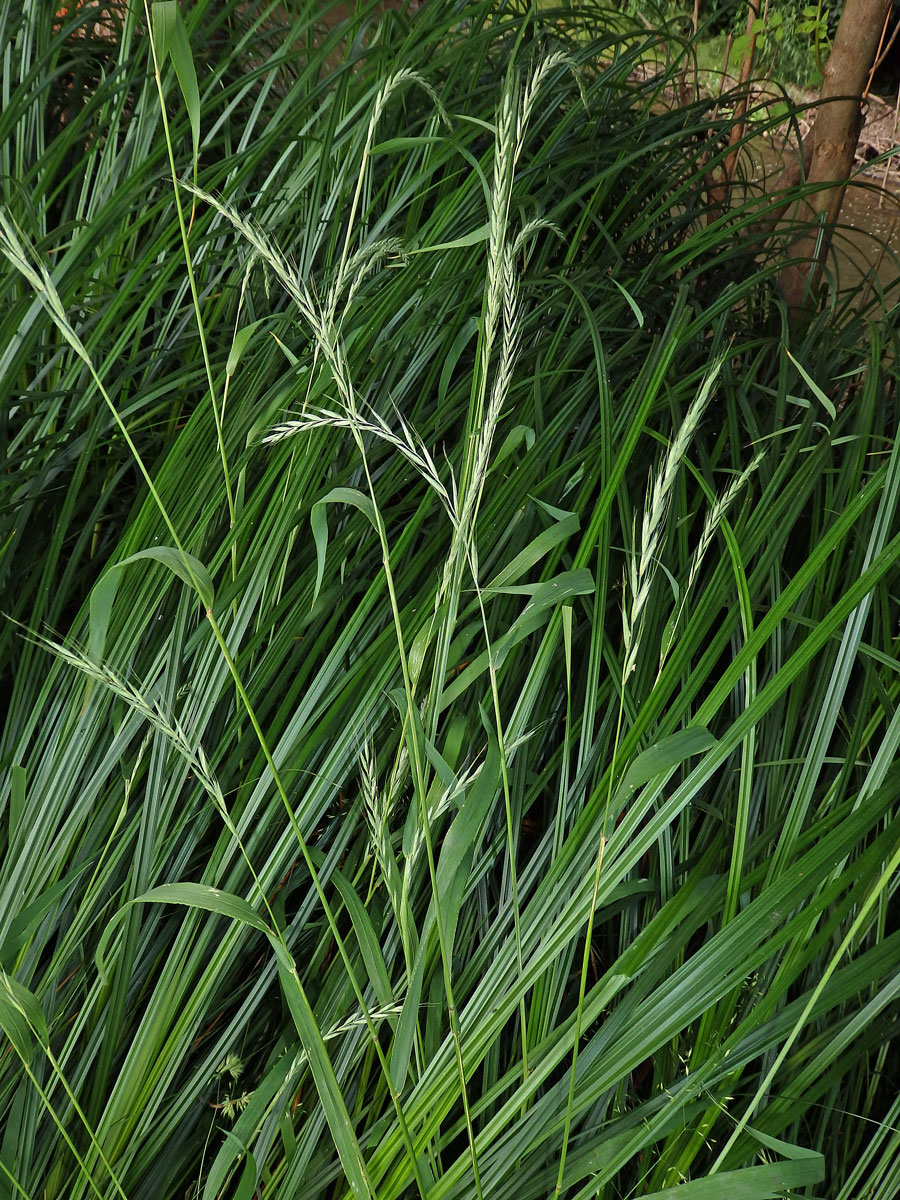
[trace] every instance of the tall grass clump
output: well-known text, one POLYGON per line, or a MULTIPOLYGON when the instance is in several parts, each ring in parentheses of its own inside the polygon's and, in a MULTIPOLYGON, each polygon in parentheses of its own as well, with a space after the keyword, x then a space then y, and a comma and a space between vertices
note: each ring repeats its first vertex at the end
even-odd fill
POLYGON ((726 106, 672 106, 666 76, 645 77, 655 36, 591 7, 536 12, 502 4, 429 2, 417 11, 228 2, 85 6, 58 20, 42 2, 0 4, 5 93, 0 120, 3 276, 0 668, 8 698, 0 748, 0 1197, 395 1198, 694 1196, 895 1196, 898 1116, 894 1086, 900 964, 896 923, 900 453, 897 448, 893 318, 826 304, 804 332, 790 330, 774 285, 780 246, 750 240, 766 201, 749 192, 727 212, 705 208, 709 162, 728 153, 726 106))

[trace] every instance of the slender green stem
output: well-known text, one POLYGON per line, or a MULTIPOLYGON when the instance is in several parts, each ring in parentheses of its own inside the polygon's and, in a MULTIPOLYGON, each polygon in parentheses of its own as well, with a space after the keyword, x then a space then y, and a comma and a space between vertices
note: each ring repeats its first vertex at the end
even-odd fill
POLYGON ((607 836, 607 828, 613 792, 614 769, 620 740, 624 708, 625 676, 621 681, 620 699, 605 808, 595 866, 591 899, 582 957, 572 1054, 568 1094, 558 1172, 554 1193, 557 1197, 561 1195, 575 1100, 576 1075, 580 1041, 583 1024, 584 1003, 591 952, 594 920, 602 873, 607 836))
MULTIPOLYGON (((223 419, 224 403, 221 413, 218 405, 207 341, 188 238, 188 232, 185 222, 179 193, 177 173, 170 133, 159 64, 153 37, 149 36, 148 40, 153 63, 154 75, 159 101, 159 108, 165 139, 173 188, 174 201, 196 321, 199 341, 205 369, 216 430, 231 525, 235 522, 235 509, 224 437, 223 419)), ((145 17, 148 30, 153 30, 148 0, 144 0, 145 17)))

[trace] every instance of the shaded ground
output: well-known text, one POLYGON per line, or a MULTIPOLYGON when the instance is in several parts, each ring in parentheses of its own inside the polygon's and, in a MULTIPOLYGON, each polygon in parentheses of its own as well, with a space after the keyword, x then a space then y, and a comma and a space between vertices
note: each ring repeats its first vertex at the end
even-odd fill
MULTIPOLYGON (((855 287, 872 271, 882 288, 896 287, 900 278, 900 154, 897 140, 899 108, 870 93, 864 105, 864 119, 857 149, 854 176, 845 194, 839 226, 834 239, 834 267, 840 288, 855 287)), ((765 177, 780 169, 789 154, 798 154, 798 137, 805 137, 813 127, 816 113, 813 107, 790 125, 783 126, 779 138, 760 140, 759 160, 765 177)), ((791 97, 797 102, 815 105, 816 94, 795 92, 791 97)))
MULTIPOLYGON (((871 93, 864 104, 864 121, 858 145, 854 176, 846 190, 839 226, 834 236, 830 268, 839 288, 858 288, 864 277, 872 276, 872 285, 895 291, 885 298, 887 303, 895 303, 900 274, 900 97, 894 105, 871 93)), ((817 93, 788 87, 787 96, 796 106, 808 106, 805 111, 785 122, 775 133, 762 132, 744 148, 743 176, 771 189, 785 165, 800 154, 801 143, 814 126, 817 93)), ((785 104, 786 93, 771 86, 760 86, 751 90, 750 112, 762 113, 764 109, 785 104)), ((737 87, 737 79, 719 77, 715 85, 722 95, 737 87)), ((640 72, 647 77, 656 73, 652 64, 645 64, 640 72)), ((677 104, 680 98, 668 91, 668 101, 677 104)))

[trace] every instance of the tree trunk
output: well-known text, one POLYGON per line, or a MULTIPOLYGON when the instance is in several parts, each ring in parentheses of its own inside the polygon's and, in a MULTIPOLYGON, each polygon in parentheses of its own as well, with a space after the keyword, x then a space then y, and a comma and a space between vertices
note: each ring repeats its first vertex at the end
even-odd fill
POLYGON ((827 65, 814 127, 814 149, 807 182, 820 188, 804 200, 800 215, 810 221, 810 228, 791 246, 791 257, 801 261, 784 268, 779 285, 793 315, 799 317, 807 310, 817 289, 853 164, 861 126, 860 102, 877 50, 882 30, 891 7, 891 0, 846 0, 827 65))

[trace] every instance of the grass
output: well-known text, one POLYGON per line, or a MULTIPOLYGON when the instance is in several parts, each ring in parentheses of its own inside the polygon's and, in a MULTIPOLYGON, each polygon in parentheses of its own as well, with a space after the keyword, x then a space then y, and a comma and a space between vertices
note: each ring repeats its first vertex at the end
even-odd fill
POLYGON ((79 38, 38 3, 0 4, 5 89, 0 126, 4 287, 1 667, 8 698, 0 751, 0 1029, 0 1198, 486 1197, 743 1196, 891 1197, 896 1193, 897 831, 897 493, 894 312, 827 296, 806 332, 790 331, 773 283, 783 247, 747 243, 763 202, 757 195, 706 221, 703 152, 726 153, 728 106, 661 107, 662 82, 632 75, 656 38, 594 8, 535 14, 473 2, 313 25, 320 8, 198 1, 183 8, 188 44, 157 35, 158 93, 144 14, 132 5, 115 43, 79 38))

